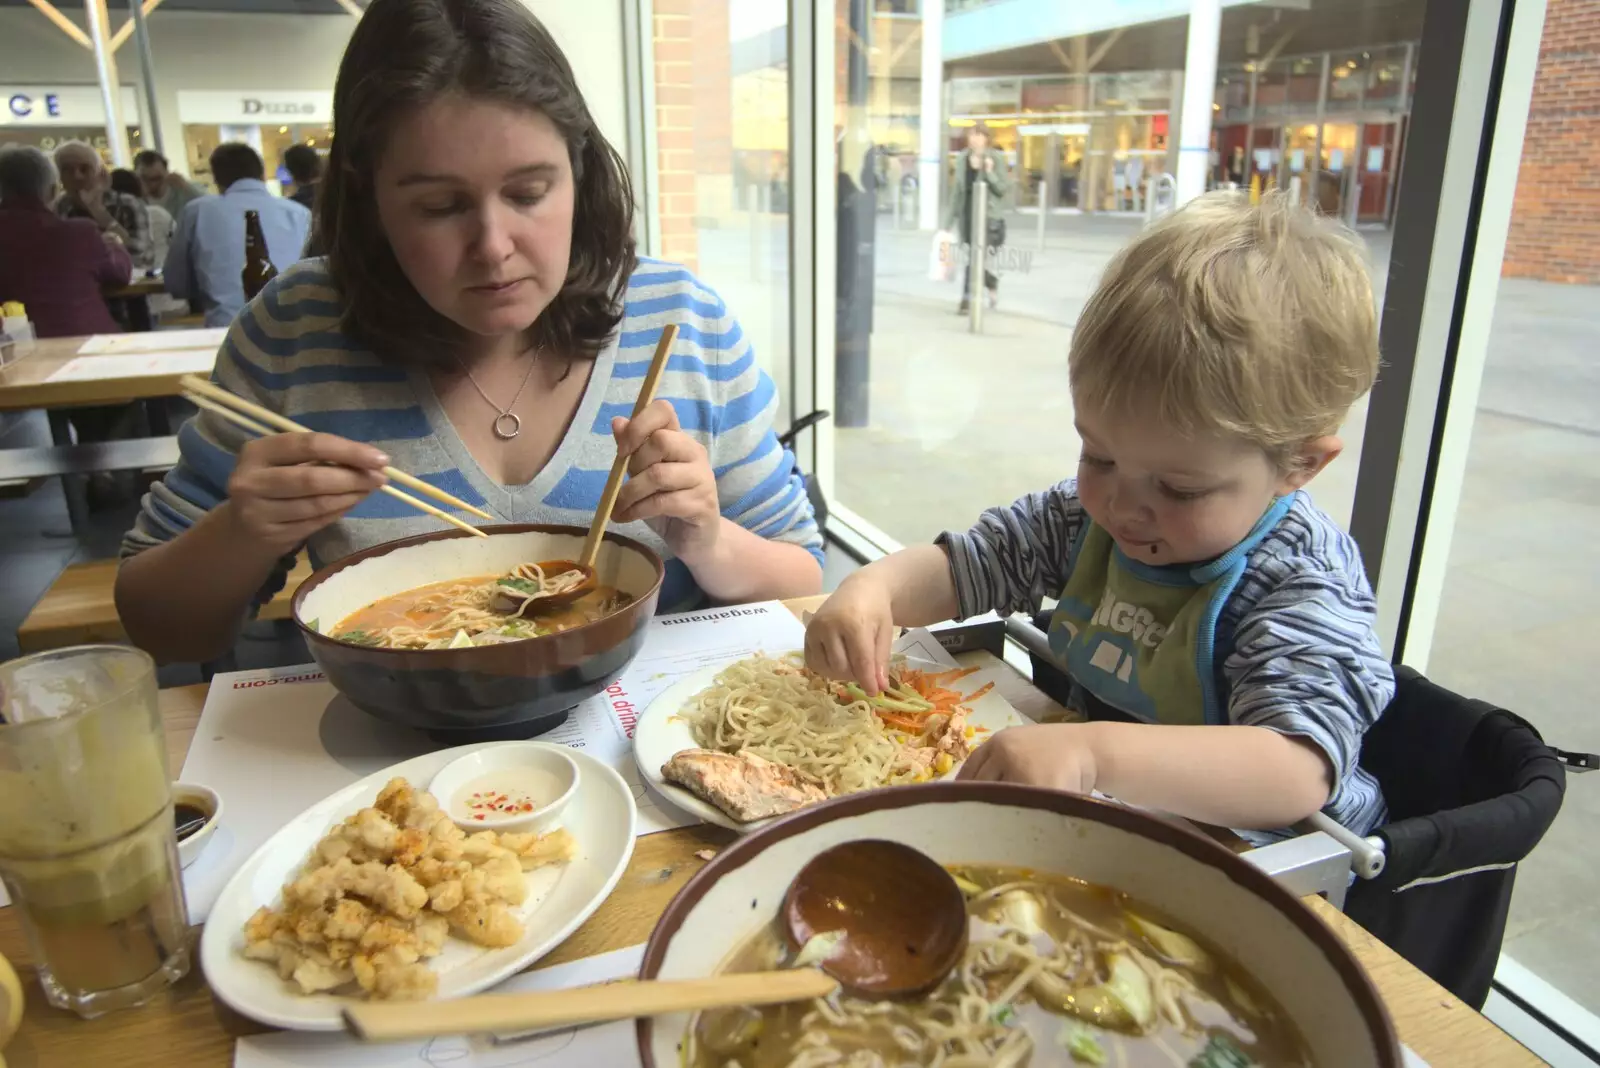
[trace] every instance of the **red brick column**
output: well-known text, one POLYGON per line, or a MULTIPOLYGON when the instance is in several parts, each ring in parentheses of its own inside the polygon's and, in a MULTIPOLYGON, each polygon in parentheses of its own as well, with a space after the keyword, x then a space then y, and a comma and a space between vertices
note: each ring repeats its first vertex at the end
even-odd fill
POLYGON ((1549 0, 1503 267, 1503 275, 1569 283, 1600 284, 1600 0, 1549 0))
POLYGON ((681 262, 693 270, 698 266, 698 240, 694 220, 696 207, 695 184, 695 126, 694 17, 697 0, 653 0, 653 43, 657 152, 657 205, 662 245, 657 254, 666 259, 681 262))

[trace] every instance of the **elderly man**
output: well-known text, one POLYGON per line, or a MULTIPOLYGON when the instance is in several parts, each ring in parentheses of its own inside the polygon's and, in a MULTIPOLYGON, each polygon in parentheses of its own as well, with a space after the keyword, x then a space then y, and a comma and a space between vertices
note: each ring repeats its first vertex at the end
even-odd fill
POLYGON ((109 183, 109 175, 98 152, 84 142, 68 141, 55 150, 55 163, 63 190, 55 205, 56 213, 63 218, 85 218, 93 221, 101 233, 114 233, 126 247, 135 268, 144 271, 155 266, 148 214, 138 198, 113 190, 109 183))
POLYGON ((185 206, 165 262, 164 281, 168 293, 200 304, 205 310, 205 324, 209 327, 228 326, 246 303, 241 275, 245 264, 245 216, 250 211, 258 213, 271 262, 280 270, 301 259, 313 219, 310 211, 292 200, 271 195, 264 181, 264 162, 251 146, 241 143, 223 143, 210 154, 211 173, 222 194, 204 197, 185 206))
POLYGON ((135 171, 142 186, 146 203, 160 205, 175 221, 181 217, 183 208, 186 204, 205 195, 205 190, 180 174, 170 171, 167 158, 152 149, 144 149, 134 156, 135 171))
POLYGON ((58 218, 49 205, 55 193, 56 172, 48 156, 33 146, 10 146, 0 150, 0 301, 22 301, 39 337, 59 337, 118 330, 101 295, 102 286, 126 283, 131 270, 130 257, 113 231, 100 232, 90 220, 58 218))

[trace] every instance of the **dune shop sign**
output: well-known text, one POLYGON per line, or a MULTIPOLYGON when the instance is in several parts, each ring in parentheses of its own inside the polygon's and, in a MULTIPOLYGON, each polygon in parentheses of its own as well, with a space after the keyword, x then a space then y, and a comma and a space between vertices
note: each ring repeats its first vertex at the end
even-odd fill
POLYGON ((329 124, 332 119, 332 92, 328 91, 263 90, 217 91, 182 90, 177 93, 180 120, 186 124, 252 125, 287 124, 329 124))

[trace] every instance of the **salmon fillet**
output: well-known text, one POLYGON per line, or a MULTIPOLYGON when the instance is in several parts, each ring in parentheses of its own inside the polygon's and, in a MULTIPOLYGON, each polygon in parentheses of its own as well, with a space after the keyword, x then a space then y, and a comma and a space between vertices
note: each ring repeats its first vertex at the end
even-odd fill
POLYGON ((692 748, 677 752, 661 769, 664 778, 683 787, 742 823, 784 814, 828 798, 815 779, 795 769, 748 752, 732 754, 711 750, 692 748))

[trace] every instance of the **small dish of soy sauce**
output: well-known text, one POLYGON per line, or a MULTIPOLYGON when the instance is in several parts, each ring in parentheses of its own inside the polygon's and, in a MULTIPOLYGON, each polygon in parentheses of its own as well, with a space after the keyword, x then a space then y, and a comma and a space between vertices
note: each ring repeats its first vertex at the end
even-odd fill
POLYGON ((196 784, 177 782, 172 787, 174 822, 181 867, 188 867, 203 851, 217 828, 223 809, 221 798, 210 788, 196 784))

